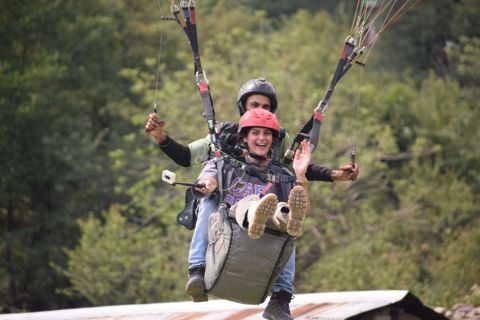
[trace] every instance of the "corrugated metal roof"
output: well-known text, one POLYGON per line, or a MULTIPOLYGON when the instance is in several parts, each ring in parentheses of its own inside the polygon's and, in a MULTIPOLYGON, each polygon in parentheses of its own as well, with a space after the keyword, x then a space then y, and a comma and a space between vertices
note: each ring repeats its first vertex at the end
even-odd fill
MULTIPOLYGON (((260 305, 246 305, 224 300, 211 300, 207 302, 198 303, 188 302, 178 302, 147 304, 95 307, 16 314, 0 315, 0 320, 91 320, 207 320, 215 319, 238 320, 249 320, 262 319, 262 313, 268 301, 260 305)), ((312 319, 325 320, 360 319, 361 315, 390 306, 397 308, 405 309, 409 312, 418 316, 408 319, 447 319, 435 313, 407 291, 401 290, 390 290, 386 291, 368 291, 297 294, 290 305, 292 316, 296 319, 312 319)), ((390 319, 383 316, 380 319, 390 319)), ((373 317, 361 319, 375 319, 373 317)))

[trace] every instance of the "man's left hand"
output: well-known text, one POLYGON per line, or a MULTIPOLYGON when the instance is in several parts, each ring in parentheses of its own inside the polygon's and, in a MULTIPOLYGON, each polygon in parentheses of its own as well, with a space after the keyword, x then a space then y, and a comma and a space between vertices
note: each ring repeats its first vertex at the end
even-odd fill
POLYGON ((340 167, 340 169, 336 169, 332 170, 331 177, 334 181, 354 181, 357 179, 359 172, 359 166, 356 164, 348 164, 340 167))

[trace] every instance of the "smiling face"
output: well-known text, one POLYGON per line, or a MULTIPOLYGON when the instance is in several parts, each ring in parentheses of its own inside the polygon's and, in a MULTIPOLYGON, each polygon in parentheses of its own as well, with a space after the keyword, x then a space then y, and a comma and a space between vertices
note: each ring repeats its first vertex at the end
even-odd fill
POLYGON ((273 137, 272 132, 270 129, 259 127, 254 127, 249 130, 247 135, 244 139, 248 146, 249 152, 262 157, 267 157, 269 151, 272 145, 273 141, 273 137))

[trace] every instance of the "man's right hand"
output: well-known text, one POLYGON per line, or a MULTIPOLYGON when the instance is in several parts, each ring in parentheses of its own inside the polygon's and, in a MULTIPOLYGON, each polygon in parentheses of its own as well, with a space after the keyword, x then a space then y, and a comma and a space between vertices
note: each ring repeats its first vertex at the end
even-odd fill
POLYGON ((167 138, 167 135, 163 128, 165 126, 166 122, 160 119, 156 113, 151 113, 150 115, 149 113, 149 118, 145 126, 145 133, 150 136, 154 138, 158 144, 160 144, 164 143, 167 138))

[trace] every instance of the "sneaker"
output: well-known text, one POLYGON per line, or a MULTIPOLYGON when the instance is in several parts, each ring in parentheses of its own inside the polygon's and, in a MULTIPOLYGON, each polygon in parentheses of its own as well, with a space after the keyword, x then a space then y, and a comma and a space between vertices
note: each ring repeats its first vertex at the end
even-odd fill
POLYGON ((265 224, 268 219, 273 216, 277 206, 278 200, 277 195, 270 193, 261 198, 260 201, 253 205, 249 208, 248 217, 249 224, 248 229, 248 234, 250 238, 255 239, 259 239, 264 233, 265 228, 265 224))
POLYGON ((287 232, 292 236, 297 236, 301 235, 302 231, 303 222, 309 206, 309 200, 306 191, 300 186, 295 186, 290 192, 288 200, 288 204, 291 212, 290 213, 287 224, 287 232))
POLYGON ((186 293, 191 296, 194 302, 201 302, 208 301, 208 296, 206 292, 206 288, 204 280, 205 267, 201 266, 199 267, 194 267, 189 270, 189 279, 186 285, 186 293))
POLYGON ((263 317, 270 320, 294 320, 291 316, 289 305, 292 299, 292 294, 286 291, 281 291, 277 293, 273 293, 267 306, 263 314, 263 317))

